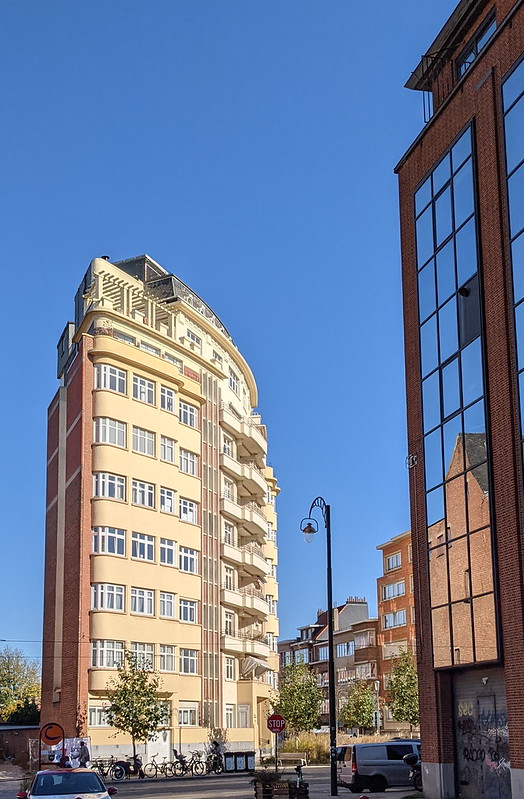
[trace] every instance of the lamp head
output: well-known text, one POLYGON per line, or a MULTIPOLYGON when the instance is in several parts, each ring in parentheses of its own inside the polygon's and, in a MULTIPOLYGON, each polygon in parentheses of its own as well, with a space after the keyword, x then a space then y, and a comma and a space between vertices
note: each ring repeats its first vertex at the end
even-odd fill
POLYGON ((301 523, 301 530, 304 536, 306 543, 312 543, 314 536, 318 531, 318 525, 315 519, 309 518, 304 518, 301 523))

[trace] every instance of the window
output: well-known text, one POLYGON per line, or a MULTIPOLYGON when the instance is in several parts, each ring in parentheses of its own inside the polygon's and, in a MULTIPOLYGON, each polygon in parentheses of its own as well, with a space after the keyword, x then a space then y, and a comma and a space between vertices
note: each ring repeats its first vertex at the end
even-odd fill
POLYGON ((160 456, 161 460, 171 463, 175 463, 175 440, 171 438, 161 435, 161 445, 160 456))
POLYGON ((268 604, 268 609, 269 613, 276 616, 277 615, 277 601, 270 595, 266 595, 265 597, 266 601, 268 604))
POLYGON ((225 544, 234 545, 235 537, 235 530, 234 525, 224 521, 224 529, 223 540, 225 544))
POLYGON ((250 705, 238 705, 238 728, 248 728, 250 725, 250 705))
POLYGON ((113 391, 125 395, 127 391, 126 386, 126 381, 127 375, 125 371, 118 369, 107 364, 96 364, 94 369, 95 377, 95 389, 104 389, 113 391))
POLYGON ((292 653, 291 651, 285 651, 283 654, 283 665, 285 666, 289 665, 293 662, 292 653))
POLYGON ((125 477, 117 475, 101 472, 95 472, 93 475, 93 492, 95 497, 101 497, 121 500, 125 500, 126 490, 126 486, 125 477))
POLYGON ((180 621, 192 623, 197 623, 197 602, 192 600, 180 599, 179 602, 179 617, 180 621))
POLYGON ((180 449, 179 456, 179 465, 180 471, 192 475, 196 476, 198 473, 198 469, 197 465, 198 461, 198 457, 196 454, 184 449, 180 449))
POLYGON ((182 373, 183 371, 183 361, 169 353, 165 352, 164 355, 165 360, 173 364, 177 367, 179 372, 182 373))
POLYGON ((180 650, 179 663, 179 672, 182 674, 197 674, 198 658, 198 654, 197 650, 181 648, 180 650))
POLYGON ((154 669, 154 648, 153 644, 137 642, 131 642, 131 652, 135 657, 138 666, 143 668, 154 669))
POLYGON ((160 645, 160 660, 159 667, 160 671, 169 672, 173 672, 175 669, 175 647, 171 645, 160 645))
POLYGON ((198 572, 198 551, 185 547, 179 546, 179 567, 181 571, 197 574, 198 572))
POLYGON ((133 451, 142 454, 153 456, 155 455, 155 433, 135 426, 133 426, 133 451))
POLYGON ((113 337, 122 342, 128 344, 132 346, 136 346, 136 338, 121 331, 113 328, 113 337))
POLYGON ((409 544, 408 547, 408 562, 410 562, 411 563, 413 558, 412 555, 412 544, 409 544))
POLYGON ((91 608, 94 610, 105 610, 121 612, 124 611, 124 586, 104 583, 94 583, 92 586, 92 601, 91 608))
POLYGON ((234 590, 235 586, 235 574, 233 568, 225 565, 224 570, 224 588, 228 590, 234 590))
POLYGON ((234 501, 235 497, 234 487, 234 482, 226 478, 223 478, 223 494, 224 498, 234 501))
POLYGON ((131 613, 143 615, 153 615, 154 611, 154 594, 153 590, 131 587, 131 613))
POLYGON ((160 563, 166 565, 174 566, 175 562, 175 542, 171 540, 163 538, 160 538, 160 545, 159 549, 160 555, 160 563))
POLYGON ((160 356, 161 352, 160 348, 159 348, 141 340, 140 345, 140 349, 151 354, 156 356, 160 356))
POLYGON ((367 630, 369 631, 358 632, 354 634, 354 650, 361 649, 375 645, 375 636, 374 631, 367 630))
POLYGON ((124 645, 124 641, 104 640, 93 640, 91 643, 91 666, 97 668, 116 668, 123 663, 124 645))
POLYGON ((357 664, 355 668, 356 679, 373 679, 376 675, 376 664, 368 662, 367 663, 357 664))
POLYGON ((235 628, 235 617, 233 613, 226 611, 224 614, 224 631, 225 635, 233 636, 235 628))
POLYGON ((154 561, 154 537, 136 532, 132 532, 132 558, 150 561, 154 561))
POLYGON ((405 594, 405 581, 401 580, 396 582, 387 584, 382 586, 382 600, 388 600, 405 594))
POLYGON ((154 393, 155 395, 155 384, 151 381, 133 374, 133 398, 149 404, 154 404, 155 400, 154 393))
POLYGON ((103 707, 95 707, 91 706, 89 709, 89 727, 110 727, 108 720, 107 715, 107 710, 103 707))
POLYGON ((234 728, 234 723, 235 705, 229 704, 225 704, 225 728, 234 728))
POLYGON ((383 629, 389 629, 406 625, 406 613, 405 609, 383 615, 383 629))
POLYGON ((225 435, 223 437, 223 453, 231 457, 234 457, 234 444, 233 439, 225 435))
POLYGON ((171 389, 161 385, 160 402, 161 408, 169 412, 174 413, 175 411, 175 392, 171 389))
POLYGON ((270 541, 276 542, 276 531, 273 527, 272 523, 268 522, 267 536, 267 540, 270 541))
POLYGON ((179 418, 180 422, 194 428, 198 427, 198 410, 196 407, 181 401, 179 403, 179 418))
POLYGON ((317 660, 319 661, 328 660, 328 647, 326 646, 322 646, 317 649, 317 660))
POLYGON ((350 641, 346 642, 340 643, 336 645, 336 657, 341 657, 350 656, 354 654, 354 641, 350 641))
POLYGON ((238 396, 239 392, 239 378, 237 374, 229 367, 229 386, 238 396))
POLYGON ((121 447, 126 447, 126 424, 117 420, 105 417, 99 417, 94 420, 94 442, 99 443, 112 444, 121 447))
POLYGON ((410 587, 410 593, 414 593, 414 575, 412 574, 411 573, 409 581, 410 587))
POLYGON ((103 554, 111 554, 125 556, 125 530, 111 527, 95 527, 93 530, 93 552, 103 554))
POLYGON ((187 337, 188 341, 198 349, 201 350, 202 343, 202 339, 192 331, 189 329, 187 329, 187 337))
POLYGON ((471 43, 457 60, 457 74, 460 77, 467 71, 480 52, 496 30, 496 21, 494 13, 489 15, 488 19, 481 27, 471 43))
POLYGON ((309 663, 309 649, 301 649, 295 651, 295 663, 309 663))
POLYGON ((198 726, 199 721, 198 708, 198 703, 194 702, 179 702, 178 721, 179 726, 198 726))
POLYGON ((235 680, 235 659, 232 657, 225 657, 225 680, 235 680))
POLYGON ((179 503, 179 516, 181 521, 197 524, 197 503, 188 499, 180 498, 179 503))
POLYGON ((175 511, 175 491, 161 486, 160 491, 160 510, 164 512, 173 514, 175 511))
POLYGON ((212 355, 212 360, 214 360, 221 364, 223 363, 223 360, 222 355, 215 350, 213 350, 212 355))
POLYGON ((133 479, 132 484, 132 504, 140 505, 151 508, 154 508, 154 499, 155 489, 154 485, 141 481, 133 479))
POLYGON ((167 592, 160 592, 159 601, 159 615, 166 618, 174 618, 174 594, 167 592))
POLYGON ((385 559, 385 572, 390 571, 401 567, 401 553, 399 552, 388 556, 385 559))

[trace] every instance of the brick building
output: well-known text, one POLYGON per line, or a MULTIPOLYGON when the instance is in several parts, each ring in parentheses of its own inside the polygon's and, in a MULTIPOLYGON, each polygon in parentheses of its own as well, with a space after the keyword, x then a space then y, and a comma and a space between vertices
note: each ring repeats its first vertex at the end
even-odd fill
POLYGON ((428 122, 397 165, 400 199, 411 508, 425 798, 518 799, 524 796, 524 692, 523 521, 524 501, 522 460, 524 307, 524 6, 522 0, 461 0, 408 80, 407 87, 423 93, 428 122))

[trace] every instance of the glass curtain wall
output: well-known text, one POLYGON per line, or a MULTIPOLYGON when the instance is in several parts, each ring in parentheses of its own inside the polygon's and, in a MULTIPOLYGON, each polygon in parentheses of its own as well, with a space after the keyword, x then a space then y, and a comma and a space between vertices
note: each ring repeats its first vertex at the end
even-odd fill
POLYGON ((430 173, 414 195, 415 204, 425 470, 427 536, 431 598, 433 660, 435 667, 446 667, 496 659, 498 654, 495 615, 487 458, 481 331, 472 128, 468 127, 430 173))

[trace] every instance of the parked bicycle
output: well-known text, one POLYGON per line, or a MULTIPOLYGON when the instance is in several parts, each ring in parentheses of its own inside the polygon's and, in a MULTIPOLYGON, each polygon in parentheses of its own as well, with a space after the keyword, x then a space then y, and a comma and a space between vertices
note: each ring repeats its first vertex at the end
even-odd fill
POLYGON ((210 750, 206 758, 205 764, 206 768, 206 774, 213 772, 216 774, 222 773, 224 769, 224 763, 222 754, 220 748, 220 744, 214 740, 210 747, 210 750))
POLYGON ((173 749, 174 759, 173 763, 174 773, 175 776, 182 776, 190 774, 196 776, 200 776, 204 775, 206 768, 205 764, 201 759, 202 753, 199 751, 191 751, 191 757, 189 760, 183 755, 178 753, 177 749, 173 749))
POLYGON ((102 779, 108 779, 117 781, 121 779, 125 776, 125 772, 119 764, 117 760, 114 756, 111 756, 107 759, 99 758, 94 760, 92 765, 102 779))
POLYGON ((144 771, 142 767, 143 762, 139 755, 130 756, 125 760, 118 760, 112 767, 112 773, 114 781, 120 781, 127 777, 128 779, 133 775, 137 775, 140 779, 144 779, 144 771))
POLYGON ((155 758, 158 757, 158 753, 153 755, 151 760, 144 768, 145 776, 149 778, 156 778, 159 773, 166 777, 172 777, 174 774, 174 763, 167 761, 166 757, 163 758, 163 762, 158 764, 155 758))

